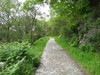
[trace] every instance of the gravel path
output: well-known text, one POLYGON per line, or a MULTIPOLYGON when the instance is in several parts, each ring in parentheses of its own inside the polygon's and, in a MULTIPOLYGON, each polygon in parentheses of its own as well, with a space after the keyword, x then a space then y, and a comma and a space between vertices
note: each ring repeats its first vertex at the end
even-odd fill
POLYGON ((35 75, 86 75, 76 62, 77 61, 75 61, 67 54, 65 50, 58 45, 54 40, 52 37, 48 42, 46 46, 41 59, 41 63, 39 68, 37 70, 35 75))

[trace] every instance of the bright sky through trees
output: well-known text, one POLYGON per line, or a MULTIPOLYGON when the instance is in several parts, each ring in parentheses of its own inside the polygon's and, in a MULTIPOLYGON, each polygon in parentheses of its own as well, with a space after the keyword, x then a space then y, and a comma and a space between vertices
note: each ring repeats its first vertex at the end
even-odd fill
POLYGON ((24 2, 26 1, 24 0, 18 0, 18 1, 23 3, 24 2))
MULTIPOLYGON (((45 4, 43 5, 45 6, 42 6, 38 5, 39 9, 40 7, 40 12, 42 13, 41 17, 45 17, 48 21, 49 17, 50 14, 49 11, 50 10, 49 5, 45 4)), ((26 1, 24 0, 18 0, 18 1, 23 3, 24 2, 26 1)))

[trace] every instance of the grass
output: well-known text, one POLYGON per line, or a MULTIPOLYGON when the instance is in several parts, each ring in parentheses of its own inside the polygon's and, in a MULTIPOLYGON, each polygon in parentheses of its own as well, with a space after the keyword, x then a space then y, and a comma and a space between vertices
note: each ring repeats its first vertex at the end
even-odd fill
POLYGON ((100 61, 99 54, 94 53, 92 52, 88 52, 82 51, 77 47, 72 47, 68 41, 67 39, 55 38, 56 42, 60 45, 65 49, 67 50, 70 55, 82 65, 82 67, 83 67, 92 75, 100 75, 100 61))
POLYGON ((29 42, 21 42, 23 43, 16 42, 12 43, 4 44, 1 46, 0 47, 0 62, 5 62, 6 64, 4 67, 0 68, 0 75, 33 75, 35 72, 40 63, 41 56, 43 52, 44 48, 46 44, 49 39, 50 38, 44 37, 45 38, 41 38, 35 42, 34 43, 32 46, 29 42))

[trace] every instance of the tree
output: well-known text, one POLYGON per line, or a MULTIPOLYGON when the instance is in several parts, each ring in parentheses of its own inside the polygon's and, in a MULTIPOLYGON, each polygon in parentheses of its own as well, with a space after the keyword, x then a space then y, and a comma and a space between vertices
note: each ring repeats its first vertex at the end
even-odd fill
POLYGON ((1 23, 5 28, 5 30, 7 30, 6 34, 7 32, 6 36, 7 42, 10 42, 10 36, 11 38, 10 33, 10 32, 12 25, 12 20, 15 13, 16 6, 15 6, 17 2, 18 1, 12 0, 2 0, 4 1, 0 0, 0 12, 1 10, 0 15, 0 19, 2 20, 1 23))

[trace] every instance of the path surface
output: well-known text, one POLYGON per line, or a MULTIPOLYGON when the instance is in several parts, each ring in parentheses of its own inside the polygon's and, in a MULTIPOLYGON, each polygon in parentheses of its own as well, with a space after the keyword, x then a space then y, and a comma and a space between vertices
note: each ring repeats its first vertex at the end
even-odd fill
POLYGON ((40 67, 38 68, 35 75, 86 75, 75 61, 67 54, 65 50, 58 45, 54 40, 52 37, 48 42, 45 48, 43 55, 42 55, 40 67))

